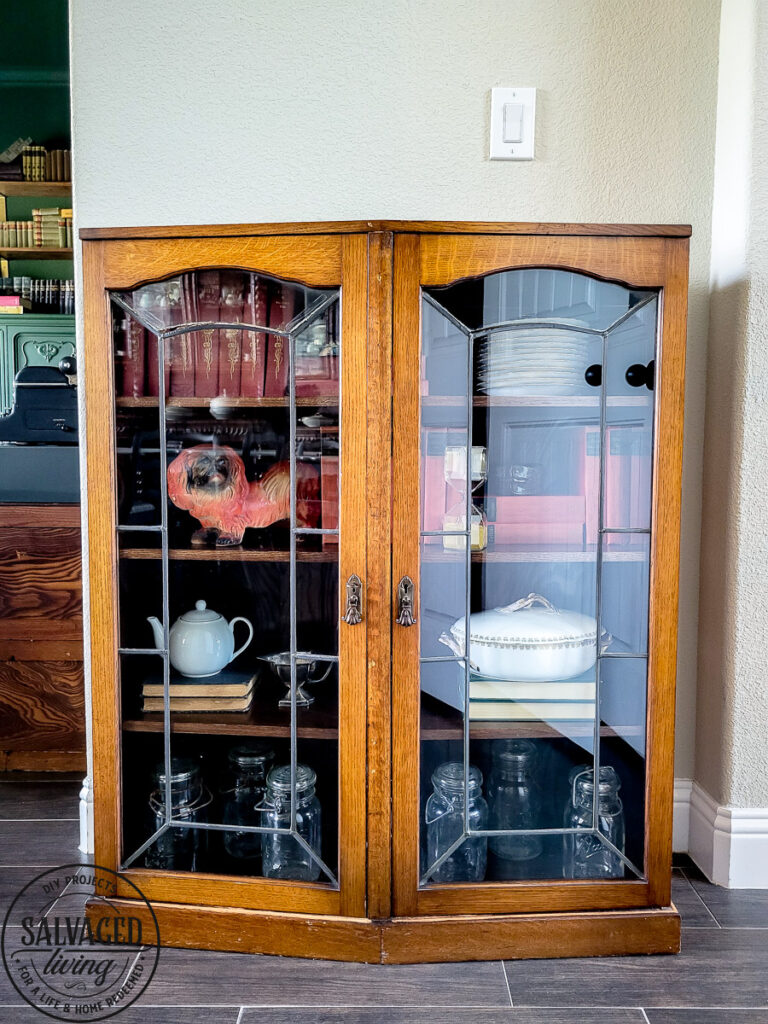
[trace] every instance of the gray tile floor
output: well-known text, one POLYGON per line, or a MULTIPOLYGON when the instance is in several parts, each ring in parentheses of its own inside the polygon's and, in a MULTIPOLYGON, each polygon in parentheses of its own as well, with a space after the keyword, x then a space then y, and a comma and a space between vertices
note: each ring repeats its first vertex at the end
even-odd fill
MULTIPOLYGON (((768 891, 729 891, 710 885, 690 861, 682 857, 674 868, 673 895, 683 919, 683 952, 677 956, 500 962, 381 967, 226 953, 163 949, 155 978, 139 1002, 114 1018, 122 1024, 313 1024, 422 1024, 428 1014, 429 1024, 713 1024, 768 1024, 768 891)), ((79 780, 0 776, 0 910, 2 914, 17 891, 43 868, 77 860, 79 780)), ((0 1024, 37 1024, 48 1018, 23 1003, 0 966, 0 1024)))

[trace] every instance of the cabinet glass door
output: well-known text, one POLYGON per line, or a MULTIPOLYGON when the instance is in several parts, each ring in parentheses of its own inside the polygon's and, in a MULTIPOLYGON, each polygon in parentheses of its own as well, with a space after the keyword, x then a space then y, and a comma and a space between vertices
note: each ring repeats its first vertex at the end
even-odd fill
MULTIPOLYGON (((150 875, 161 876, 163 893, 195 893, 195 875, 219 876, 216 902, 227 903, 227 880, 237 880, 235 905, 293 907, 289 882, 304 890, 302 908, 338 913, 340 891, 365 849, 349 854, 358 823, 342 818, 342 751, 359 702, 346 688, 361 669, 341 631, 365 631, 359 617, 341 623, 347 587, 340 588, 340 565, 350 559, 341 530, 342 507, 341 466, 346 457, 343 421, 353 394, 342 396, 343 322, 340 287, 311 287, 261 272, 218 266, 179 274, 131 289, 110 290, 116 433, 120 760, 120 868, 148 872, 144 890, 157 896, 150 875)), ((359 767, 347 762, 346 786, 360 786, 359 767)), ((360 479, 351 471, 344 484, 356 489, 360 479)), ((363 340, 350 332, 350 350, 363 340)))
POLYGON ((418 659, 419 663, 419 902, 410 906, 443 909, 439 894, 461 886, 526 882, 567 885, 645 879, 645 736, 648 641, 651 485, 658 291, 636 290, 567 270, 528 268, 503 271, 420 292, 418 659))

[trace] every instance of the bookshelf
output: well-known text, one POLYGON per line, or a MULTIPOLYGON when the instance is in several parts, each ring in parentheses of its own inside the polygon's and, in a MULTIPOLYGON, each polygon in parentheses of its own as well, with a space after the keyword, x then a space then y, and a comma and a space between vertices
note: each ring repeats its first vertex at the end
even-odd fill
POLYGON ((0 181, 0 196, 8 198, 67 197, 71 195, 72 189, 72 183, 55 181, 0 181))
POLYGON ((73 248, 35 247, 2 247, 0 251, 0 257, 11 260, 73 260, 73 248))

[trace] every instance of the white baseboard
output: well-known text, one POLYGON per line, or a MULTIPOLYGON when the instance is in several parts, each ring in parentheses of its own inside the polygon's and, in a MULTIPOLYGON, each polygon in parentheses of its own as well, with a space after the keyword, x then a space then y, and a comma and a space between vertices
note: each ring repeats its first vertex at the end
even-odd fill
POLYGON ((674 786, 673 833, 673 853, 688 853, 689 848, 690 814, 691 797, 693 782, 689 779, 675 779, 674 786))
MULTIPOLYGON (((688 853, 708 878, 716 884, 730 888, 768 888, 768 808, 749 808, 743 809, 720 805, 698 784, 692 783, 690 791, 688 853)), ((678 785, 683 785, 681 780, 675 784, 675 812, 678 816, 678 785)), ((682 803, 683 791, 681 787, 680 794, 682 803)))
POLYGON ((93 798, 93 789, 90 776, 85 776, 80 793, 79 816, 80 832, 79 850, 85 854, 94 853, 94 821, 93 798))

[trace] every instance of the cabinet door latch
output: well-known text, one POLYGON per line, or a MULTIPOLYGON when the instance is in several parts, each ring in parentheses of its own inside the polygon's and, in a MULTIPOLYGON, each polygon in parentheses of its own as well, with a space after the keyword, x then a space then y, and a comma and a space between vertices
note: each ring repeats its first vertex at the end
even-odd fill
POLYGON ((355 625, 361 623, 362 619, 362 581, 358 575, 354 574, 348 578, 346 585, 346 608, 342 620, 350 625, 355 625))
POLYGON ((412 579, 406 575, 399 581, 397 592, 397 612, 396 623, 404 627, 408 627, 414 625, 416 621, 413 611, 414 585, 412 579))

